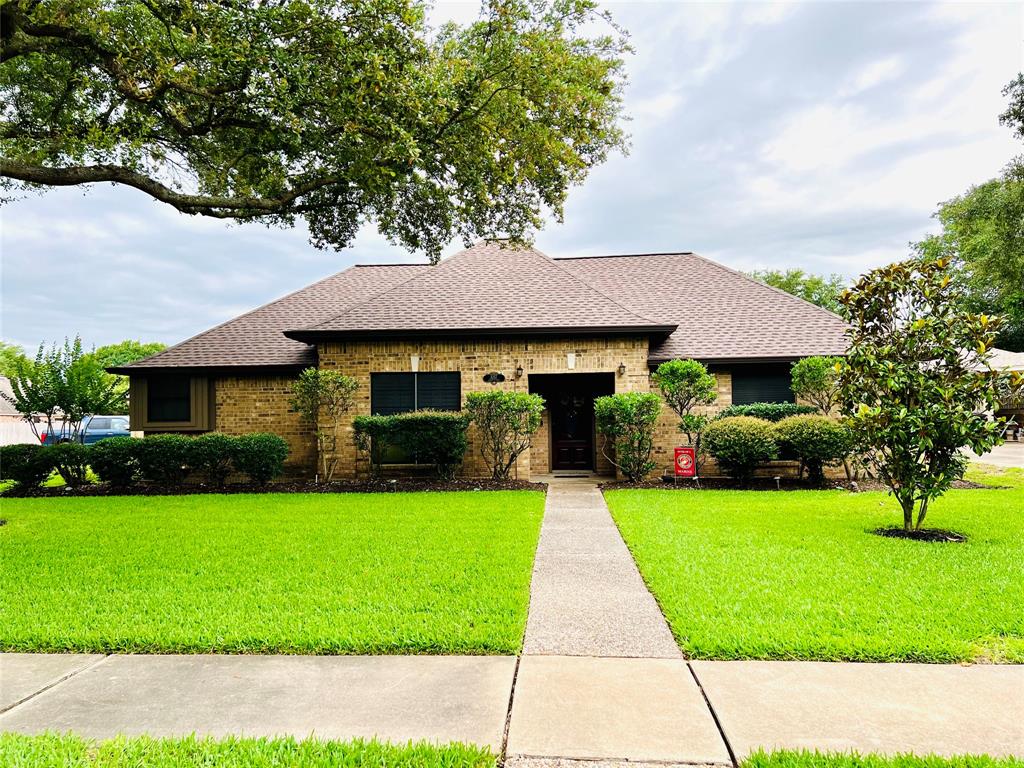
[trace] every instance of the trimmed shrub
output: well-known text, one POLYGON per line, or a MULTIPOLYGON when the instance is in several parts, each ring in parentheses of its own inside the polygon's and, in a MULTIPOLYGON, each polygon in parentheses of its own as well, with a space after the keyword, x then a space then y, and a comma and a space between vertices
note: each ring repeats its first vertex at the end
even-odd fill
POLYGON ((748 482, 758 466, 777 457, 778 451, 774 425, 766 420, 749 416, 735 416, 714 420, 706 427, 703 434, 704 446, 728 475, 741 482, 748 482))
POLYGON ((388 448, 393 447, 400 449, 412 460, 420 463, 433 465, 438 479, 452 479, 468 448, 467 430, 469 425, 469 414, 457 411, 443 411, 423 410, 393 415, 358 416, 353 422, 356 444, 359 449, 369 454, 372 472, 376 477, 381 474, 383 458, 388 448))
POLYGON ((137 448, 143 441, 130 437, 125 436, 102 439, 91 446, 90 466, 99 478, 113 486, 124 487, 132 484, 138 478, 139 468, 137 448))
POLYGON ((44 448, 46 458, 69 487, 75 488, 83 485, 87 482, 91 453, 90 448, 78 442, 66 442, 57 444, 44 448))
POLYGON ((13 481, 23 488, 34 488, 39 486, 50 474, 53 468, 49 460, 49 453, 39 444, 16 444, 14 445, 0 446, 0 480, 7 481, 13 481))
POLYGON ((371 473, 377 478, 381 475, 383 459, 388 447, 391 443, 391 432, 394 416, 386 415, 360 415, 353 420, 354 438, 358 450, 365 452, 369 457, 371 473))
POLYGON ((595 398, 594 403, 597 431, 604 435, 607 441, 611 440, 615 447, 614 459, 605 452, 606 457, 621 470, 631 482, 638 482, 656 466, 651 458, 654 430, 661 411, 661 398, 653 393, 630 392, 595 398))
POLYGON ((732 405, 722 409, 717 418, 721 419, 739 416, 748 416, 772 422, 776 422, 791 416, 819 413, 817 409, 812 406, 792 403, 754 403, 745 405, 732 405))
POLYGON ((475 425, 482 457, 492 471, 492 478, 496 480, 507 480, 517 458, 530 447, 532 435, 539 429, 545 402, 541 396, 524 392, 497 390, 469 393, 466 397, 466 409, 471 421, 475 425))
POLYGON ((775 425, 776 437, 780 450, 785 454, 801 460, 807 468, 809 477, 813 482, 824 482, 824 465, 843 461, 852 451, 853 437, 851 430, 835 419, 819 415, 801 415, 785 418, 775 425))
POLYGON ((223 486, 232 470, 232 462, 235 452, 235 438, 219 432, 208 432, 191 439, 187 464, 191 469, 200 473, 211 483, 218 486, 223 486))
POLYGON ((434 465, 436 475, 442 479, 452 479, 468 448, 467 430, 469 425, 469 416, 463 412, 422 410, 392 416, 390 423, 390 441, 411 456, 418 462, 434 465))
POLYGON ((159 434, 146 437, 141 441, 136 450, 142 479, 150 483, 172 485, 182 483, 190 472, 191 446, 192 438, 176 434, 159 434))
POLYGON ((245 474, 255 483, 266 484, 283 472, 285 461, 288 455, 288 446, 286 441, 278 435, 269 433, 251 433, 234 438, 233 459, 235 469, 245 474))

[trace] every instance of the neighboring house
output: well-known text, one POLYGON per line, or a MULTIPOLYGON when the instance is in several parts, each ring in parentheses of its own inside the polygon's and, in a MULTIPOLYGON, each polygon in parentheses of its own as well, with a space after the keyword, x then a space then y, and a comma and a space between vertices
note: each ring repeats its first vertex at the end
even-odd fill
POLYGON ((13 392, 10 381, 7 377, 0 376, 0 445, 24 444, 33 443, 38 444, 39 440, 34 434, 30 425, 7 399, 4 395, 13 397, 13 392))
MULTIPOLYGON (((997 416, 1007 419, 1007 427, 1003 435, 1009 439, 1020 440, 1024 431, 1024 394, 1013 397, 1007 396, 1002 399, 999 409, 995 412, 997 416)), ((999 349, 994 349, 988 364, 994 369, 1007 372, 1024 372, 1024 352, 1015 352, 999 349)))
MULTIPOLYGON (((312 474, 316 456, 312 431, 289 407, 290 385, 303 367, 318 365, 356 377, 361 387, 353 414, 394 413, 418 408, 459 409, 467 393, 497 387, 540 393, 547 403, 543 426, 517 467, 518 478, 561 470, 610 472, 593 425, 593 399, 601 394, 651 390, 650 373, 662 360, 692 358, 705 362, 718 378, 719 399, 715 406, 762 401, 791 401, 789 366, 803 356, 845 352, 844 323, 838 316, 689 252, 555 259, 536 251, 487 241, 432 265, 358 265, 205 332, 149 358, 111 371, 131 376, 131 429, 147 432, 277 432, 289 441, 291 469, 312 474), (501 384, 486 384, 483 377, 492 371, 505 375, 501 384)), ((680 441, 675 417, 667 408, 658 430, 655 452, 660 471, 672 465, 672 448, 680 441)), ((351 440, 340 446, 342 476, 355 476, 366 469, 351 440)), ((467 476, 483 475, 487 471, 473 444, 463 467, 467 476)))

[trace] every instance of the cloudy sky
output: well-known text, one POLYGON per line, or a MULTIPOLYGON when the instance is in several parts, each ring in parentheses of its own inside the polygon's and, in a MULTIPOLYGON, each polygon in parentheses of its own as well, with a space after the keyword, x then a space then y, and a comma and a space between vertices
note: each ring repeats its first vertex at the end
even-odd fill
MULTIPOLYGON (((934 228, 935 205, 996 174, 1013 155, 1024 150, 996 120, 1004 105, 999 89, 1023 68, 1024 5, 895 3, 715 4, 645 2, 609 5, 616 19, 630 31, 636 51, 629 61, 627 102, 633 146, 628 157, 614 157, 571 194, 563 225, 551 224, 536 237, 539 248, 552 255, 583 255, 691 249, 738 269, 799 267, 818 272, 852 275, 905 256, 907 243, 934 228)), ((317 251, 308 245, 304 230, 271 230, 258 225, 235 226, 182 215, 129 189, 64 189, 18 200, 0 209, 2 260, 2 338, 30 347, 79 332, 88 346, 130 338, 172 343, 354 263, 420 260, 390 245, 369 228, 345 252, 317 251)), ((436 17, 472 18, 476 5, 440 4, 436 17)))

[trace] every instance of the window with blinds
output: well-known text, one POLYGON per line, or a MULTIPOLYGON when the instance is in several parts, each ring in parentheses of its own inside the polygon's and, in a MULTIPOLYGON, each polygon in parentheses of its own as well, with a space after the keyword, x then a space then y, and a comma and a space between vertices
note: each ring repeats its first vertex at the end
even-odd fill
POLYGON ((433 372, 429 373, 371 373, 371 412, 376 415, 390 415, 424 409, 453 411, 461 409, 461 377, 459 372, 433 372))

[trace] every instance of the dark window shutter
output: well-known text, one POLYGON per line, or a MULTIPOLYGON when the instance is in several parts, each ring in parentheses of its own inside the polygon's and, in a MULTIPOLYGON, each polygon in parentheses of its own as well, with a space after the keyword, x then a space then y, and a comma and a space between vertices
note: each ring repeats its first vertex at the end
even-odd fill
POLYGON ((456 411, 461 409, 461 380, 459 372, 441 372, 437 373, 425 373, 417 375, 417 409, 424 409, 456 411))
POLYGON ((732 403, 736 405, 744 405, 763 402, 770 403, 789 403, 796 402, 791 387, 791 378, 789 372, 761 371, 734 371, 732 379, 732 403))
POLYGON ((376 415, 391 415, 415 410, 415 373, 372 373, 371 378, 371 412, 376 415))

